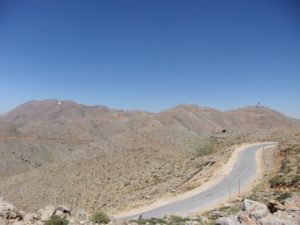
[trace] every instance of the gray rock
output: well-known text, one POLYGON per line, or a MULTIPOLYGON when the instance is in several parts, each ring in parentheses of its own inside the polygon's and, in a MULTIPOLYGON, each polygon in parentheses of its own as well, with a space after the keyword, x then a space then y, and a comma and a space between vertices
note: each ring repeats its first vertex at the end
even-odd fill
POLYGON ((249 214, 246 212, 244 211, 240 213, 239 214, 237 218, 240 223, 244 225, 256 225, 256 221, 254 219, 250 218, 249 214))
POLYGON ((51 206, 45 206, 47 207, 38 210, 38 215, 41 221, 45 222, 46 221, 50 219, 52 215, 53 216, 55 212, 55 207, 51 206))
POLYGON ((300 195, 298 194, 299 195, 295 195, 290 198, 286 199, 285 203, 284 204, 286 209, 290 211, 300 211, 300 195))
POLYGON ((222 217, 220 218, 215 221, 215 225, 241 225, 236 218, 232 217, 222 217))
POLYGON ((225 217, 226 216, 225 213, 215 210, 216 211, 211 211, 213 212, 209 213, 209 217, 213 219, 217 219, 221 217, 225 217))
POLYGON ((260 219, 259 222, 260 225, 299 225, 299 223, 296 223, 292 221, 288 221, 282 218, 280 218, 276 217, 271 214, 265 217, 260 219))
POLYGON ((197 221, 189 220, 191 221, 187 221, 186 220, 185 225, 199 225, 199 222, 197 221))
POLYGON ((29 224, 35 224, 38 220, 39 222, 39 218, 37 214, 33 213, 27 213, 29 214, 25 214, 23 218, 23 222, 24 221, 26 225, 29 224))
POLYGON ((269 212, 267 206, 265 204, 258 202, 247 199, 246 199, 242 202, 241 207, 241 209, 244 211, 248 212, 251 218, 256 219, 262 218, 262 217, 266 216, 269 212))
POLYGON ((18 211, 13 205, 9 203, 4 201, 0 201, 0 217, 4 218, 2 219, 12 220, 16 219, 17 220, 21 220, 22 218, 22 216, 18 211))
POLYGON ((55 210, 54 215, 60 216, 64 216, 69 215, 70 217, 71 213, 71 212, 69 208, 63 205, 58 205, 60 206, 57 206, 55 210))

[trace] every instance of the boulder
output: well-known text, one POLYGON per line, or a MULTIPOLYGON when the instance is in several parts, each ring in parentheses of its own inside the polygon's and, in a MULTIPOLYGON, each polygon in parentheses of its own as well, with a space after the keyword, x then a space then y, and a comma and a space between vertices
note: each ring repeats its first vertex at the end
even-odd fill
POLYGON ((23 220, 26 225, 29 224, 27 225, 31 224, 35 224, 38 220, 39 222, 39 218, 37 214, 33 213, 27 213, 29 214, 25 214, 23 218, 23 220))
POLYGON ((55 210, 54 215, 61 216, 66 216, 66 215, 70 216, 71 214, 71 212, 69 208, 63 205, 58 205, 60 206, 57 206, 55 210))
POLYGON ((51 206, 45 206, 47 207, 38 210, 38 215, 40 219, 40 220, 44 222, 48 220, 54 215, 55 211, 55 207, 51 206))
POLYGON ((268 208, 271 213, 277 212, 279 210, 284 211, 285 209, 284 205, 283 205, 279 202, 275 200, 270 200, 267 205, 268 208))
POLYGON ((259 222, 260 225, 297 225, 300 223, 296 223, 292 221, 277 217, 271 214, 270 214, 265 217, 260 219, 259 222))
POLYGON ((284 204, 284 205, 286 209, 286 210, 293 211, 300 211, 300 195, 298 194, 299 195, 295 195, 287 199, 286 200, 284 204))
POLYGON ((4 218, 2 219, 13 220, 21 220, 22 218, 22 216, 18 211, 13 205, 9 203, 4 201, 0 201, 0 217, 4 218))
POLYGON ((237 218, 240 223, 244 225, 256 225, 256 221, 254 219, 250 218, 249 214, 246 212, 241 212, 238 216, 237 218))
POLYGON ((269 213, 267 206, 265 204, 258 202, 247 199, 246 199, 242 202, 241 206, 241 210, 248 212, 251 218, 253 219, 257 219, 261 218, 265 216, 269 213))
POLYGON ((185 225, 199 225, 199 222, 197 221, 189 220, 191 221, 187 221, 186 220, 185 225))
POLYGON ((222 217, 220 218, 215 221, 215 225, 241 225, 235 217, 222 217))
POLYGON ((209 213, 209 217, 213 219, 217 219, 221 217, 225 217, 226 216, 225 213, 215 210, 216 211, 213 211, 209 213))

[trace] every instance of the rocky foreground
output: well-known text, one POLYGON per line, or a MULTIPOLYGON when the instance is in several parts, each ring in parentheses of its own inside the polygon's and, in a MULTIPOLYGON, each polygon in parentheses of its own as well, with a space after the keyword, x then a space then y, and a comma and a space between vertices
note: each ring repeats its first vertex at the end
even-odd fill
MULTIPOLYGON (((295 195, 285 200, 284 204, 274 200, 271 200, 266 204, 246 199, 241 202, 240 211, 235 215, 226 215, 220 211, 213 211, 208 214, 208 216, 203 216, 188 218, 181 218, 177 217, 176 222, 172 217, 168 216, 163 219, 151 219, 147 220, 143 219, 129 222, 125 221, 116 221, 112 220, 109 224, 114 225, 139 225, 143 224, 150 225, 176 224, 177 225, 200 225, 204 224, 227 225, 300 225, 300 195, 295 195)), ((42 225, 44 224, 63 225, 67 224, 72 225, 89 225, 98 224, 90 220, 92 217, 88 213, 81 209, 71 212, 71 210, 65 206, 61 205, 56 207, 52 206, 47 206, 37 211, 37 213, 26 213, 17 209, 11 204, 0 198, 0 225, 42 225), (48 223, 54 218, 59 218, 64 219, 64 224, 63 221, 48 223)))
POLYGON ((294 196, 294 197, 287 199, 284 204, 274 200, 270 200, 267 205, 259 202, 246 199, 242 202, 240 207, 240 211, 237 215, 223 216, 222 213, 212 212, 215 217, 219 217, 215 222, 216 225, 241 225, 239 224, 248 225, 300 225, 300 196, 294 196))

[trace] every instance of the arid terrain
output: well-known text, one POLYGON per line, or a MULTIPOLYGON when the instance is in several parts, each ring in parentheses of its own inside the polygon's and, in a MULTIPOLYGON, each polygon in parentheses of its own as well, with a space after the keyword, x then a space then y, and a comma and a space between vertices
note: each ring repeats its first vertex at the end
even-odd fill
MULTIPOLYGON (((182 105, 157 113, 152 113, 141 111, 127 111, 111 109, 104 106, 85 106, 69 101, 45 100, 28 102, 5 114, 0 117, 0 196, 21 209, 34 211, 47 205, 64 204, 71 208, 83 208, 89 211, 102 210, 114 213, 150 203, 163 196, 172 196, 198 186, 209 178, 215 170, 224 164, 231 154, 233 149, 240 144, 258 141, 279 141, 280 147, 293 137, 294 142, 299 140, 300 121, 283 115, 271 109, 261 106, 252 106, 224 112, 195 105, 182 105)), ((266 152, 265 159, 266 171, 275 167, 270 161, 277 160, 279 165, 285 156, 266 152)))

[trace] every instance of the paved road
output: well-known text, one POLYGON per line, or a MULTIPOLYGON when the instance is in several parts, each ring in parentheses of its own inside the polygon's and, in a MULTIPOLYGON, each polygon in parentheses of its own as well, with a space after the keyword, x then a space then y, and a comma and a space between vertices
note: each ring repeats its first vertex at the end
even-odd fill
POLYGON ((218 183, 206 190, 184 199, 169 203, 147 211, 142 211, 138 213, 133 214, 120 217, 116 217, 116 219, 129 220, 138 218, 141 214, 143 218, 162 217, 168 214, 175 214, 185 216, 192 212, 200 210, 206 208, 215 204, 224 199, 229 198, 230 193, 232 194, 237 193, 245 187, 251 180, 255 176, 256 172, 256 151, 262 148, 272 147, 276 145, 276 143, 269 143, 263 143, 252 145, 241 150, 239 154, 231 172, 225 177, 221 179, 218 183))

